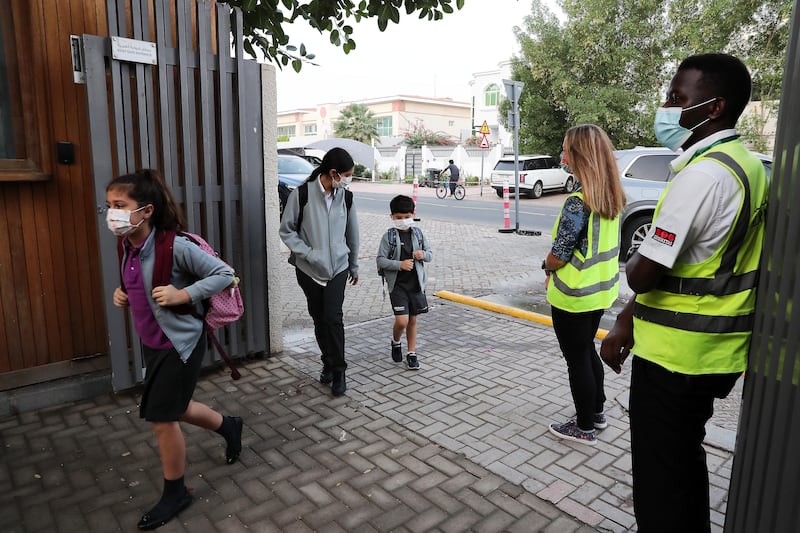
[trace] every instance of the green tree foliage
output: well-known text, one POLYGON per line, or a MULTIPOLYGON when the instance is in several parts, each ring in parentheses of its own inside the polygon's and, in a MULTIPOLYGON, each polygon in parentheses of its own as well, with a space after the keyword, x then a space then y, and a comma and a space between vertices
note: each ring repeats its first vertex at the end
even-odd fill
MULTIPOLYGON (((512 62, 512 76, 514 80, 522 81, 525 85, 521 94, 519 103, 520 121, 519 149, 520 153, 533 154, 556 154, 560 153, 567 120, 566 109, 551 104, 552 100, 547 98, 548 91, 545 81, 534 79, 531 69, 525 63, 517 59, 512 62)), ((500 106, 500 113, 502 118, 506 117, 511 108, 509 100, 504 99, 500 106)))
POLYGON ((360 104, 352 104, 343 109, 339 117, 334 123, 334 132, 337 137, 355 140, 363 143, 370 144, 372 140, 378 141, 379 137, 376 122, 373 114, 366 105, 360 104))
POLYGON ((424 127, 422 123, 412 124, 410 128, 403 132, 404 142, 407 146, 414 148, 419 148, 424 145, 436 145, 440 146, 455 145, 455 140, 443 132, 435 132, 424 127))
MULTIPOLYGON (((562 134, 570 126, 581 123, 595 123, 606 130, 617 148, 655 144, 652 125, 655 109, 662 103, 665 89, 680 60, 691 54, 725 51, 739 56, 752 71, 754 82, 754 99, 775 100, 779 94, 792 0, 701 0, 690 5, 673 0, 561 0, 559 4, 566 17, 560 21, 540 0, 534 0, 531 14, 525 18, 524 29, 516 32, 523 54, 514 63, 513 78, 526 84, 520 99, 521 128, 520 145, 522 151, 559 153, 562 134)), ((762 127, 767 122, 763 114, 774 110, 774 105, 764 104, 761 117, 749 121, 762 127)), ((499 118, 504 124, 508 106, 505 102, 499 118)))
POLYGON ((364 19, 377 19, 379 30, 384 31, 389 22, 398 24, 403 10, 407 16, 418 13, 419 19, 438 20, 464 6, 464 0, 315 0, 302 2, 298 0, 228 0, 229 5, 241 8, 243 13, 244 49, 255 57, 255 48, 260 49, 268 60, 285 67, 290 63, 295 71, 300 71, 304 62, 312 61, 314 57, 302 43, 298 47, 291 44, 287 30, 291 25, 303 20, 322 34, 328 34, 331 44, 341 47, 345 55, 356 48, 352 23, 357 23, 364 19))

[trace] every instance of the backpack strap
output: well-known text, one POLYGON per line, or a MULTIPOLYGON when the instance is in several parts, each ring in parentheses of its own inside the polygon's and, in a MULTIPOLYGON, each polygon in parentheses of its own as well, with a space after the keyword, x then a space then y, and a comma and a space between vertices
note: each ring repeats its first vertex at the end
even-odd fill
POLYGON ((424 250, 424 236, 421 230, 421 229, 416 226, 412 226, 412 230, 414 234, 415 234, 420 245, 424 250))
POLYGON ((298 190, 299 212, 297 217, 296 230, 299 234, 303 219, 304 209, 308 201, 308 182, 304 182, 297 188, 298 190))
POLYGON ((155 236, 155 261, 152 279, 152 287, 164 286, 169 284, 172 272, 174 240, 177 233, 175 230, 158 230, 155 236))
POLYGON ((349 189, 345 189, 344 191, 345 197, 345 203, 348 215, 352 205, 353 201, 353 193, 349 189))
POLYGON ((396 246, 398 235, 398 230, 393 227, 387 230, 387 236, 389 244, 389 251, 387 257, 393 261, 396 250, 396 246))
POLYGON ((117 237, 117 248, 120 284, 120 287, 123 292, 127 294, 127 291, 124 283, 122 266, 123 268, 124 252, 123 237, 117 237))

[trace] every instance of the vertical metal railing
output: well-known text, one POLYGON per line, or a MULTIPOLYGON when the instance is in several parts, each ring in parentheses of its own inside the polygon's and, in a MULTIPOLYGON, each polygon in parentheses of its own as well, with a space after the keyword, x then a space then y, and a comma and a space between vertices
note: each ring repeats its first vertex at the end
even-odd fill
MULTIPOLYGON (((238 272, 243 281, 241 286, 246 307, 244 319, 225 328, 220 339, 234 357, 268 350, 265 228, 260 67, 256 62, 244 60, 241 44, 242 20, 240 9, 216 3, 216 34, 212 21, 211 3, 204 0, 107 0, 109 38, 83 35, 87 67, 87 89, 92 159, 98 208, 98 229, 105 290, 109 295, 119 283, 115 245, 104 223, 105 186, 112 176, 144 167, 158 167, 186 213, 189 230, 203 235, 238 272), (111 40, 115 36, 156 43, 157 66, 112 59, 111 40), (231 31, 239 37, 235 57, 231 58, 231 31)), ((119 390, 132 386, 141 379, 140 355, 135 335, 130 335, 122 312, 110 305, 106 310, 114 389, 119 390)))
POLYGON ((742 412, 737 438, 725 524, 725 532, 800 532, 800 391, 797 386, 800 375, 800 306, 793 303, 800 300, 800 259, 797 252, 800 224, 796 211, 800 196, 797 180, 800 173, 800 14, 795 1, 784 76, 775 150, 755 326, 744 390, 742 412))

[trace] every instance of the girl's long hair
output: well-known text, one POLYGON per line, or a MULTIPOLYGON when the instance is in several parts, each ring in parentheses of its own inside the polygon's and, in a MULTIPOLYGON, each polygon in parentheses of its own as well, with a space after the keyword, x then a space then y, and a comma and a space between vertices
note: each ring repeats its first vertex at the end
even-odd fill
POLYGON ((570 128, 565 134, 563 147, 568 164, 581 184, 585 206, 607 219, 616 218, 625 206, 626 198, 619 176, 619 172, 613 152, 614 148, 606 133, 599 127, 590 123, 570 128))
POLYGON ((333 147, 324 156, 320 164, 313 170, 311 174, 306 180, 307 183, 316 180, 322 174, 327 174, 332 168, 339 172, 344 172, 348 171, 354 167, 354 161, 347 151, 338 147, 333 147))
POLYGON ((158 170, 152 169, 141 169, 129 174, 123 175, 113 179, 106 188, 106 192, 112 189, 123 191, 141 207, 151 204, 153 205, 153 214, 150 219, 150 226, 157 230, 173 230, 178 231, 186 228, 186 223, 182 211, 175 201, 169 189, 164 182, 158 170))

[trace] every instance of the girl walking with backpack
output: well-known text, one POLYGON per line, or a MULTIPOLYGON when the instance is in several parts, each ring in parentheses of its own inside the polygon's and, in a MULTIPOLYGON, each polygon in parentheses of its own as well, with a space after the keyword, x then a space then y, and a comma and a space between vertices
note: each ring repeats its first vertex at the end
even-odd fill
MULTIPOLYGON (((114 291, 113 304, 119 307, 130 307, 135 329, 141 341, 145 368, 140 417, 151 423, 158 442, 164 481, 163 493, 157 504, 142 516, 138 529, 149 530, 163 525, 192 503, 192 496, 184 484, 186 446, 179 422, 184 422, 217 432, 226 440, 226 460, 229 465, 237 460, 241 451, 242 418, 224 416, 204 404, 192 400, 206 348, 203 321, 192 314, 175 312, 181 306, 193 306, 234 284, 234 274, 231 268, 186 238, 175 234, 186 226, 181 212, 157 171, 145 169, 115 178, 106 188, 108 229, 120 238, 121 254, 121 286, 114 291), (159 249, 170 249, 159 245, 162 239, 173 239, 171 268, 166 285, 154 286, 156 257, 159 249)), ((198 306, 195 315, 203 312, 198 306)))
POLYGON ((324 384, 330 383, 333 396, 342 396, 346 390, 345 336, 342 309, 346 284, 349 278, 354 286, 358 281, 358 264, 359 234, 355 209, 352 205, 352 193, 346 189, 352 178, 354 163, 348 152, 340 148, 331 148, 307 180, 292 192, 285 206, 279 231, 281 239, 291 251, 290 262, 295 266, 298 283, 306 296, 308 311, 313 320, 315 336, 321 353, 322 369, 319 381, 324 384))

